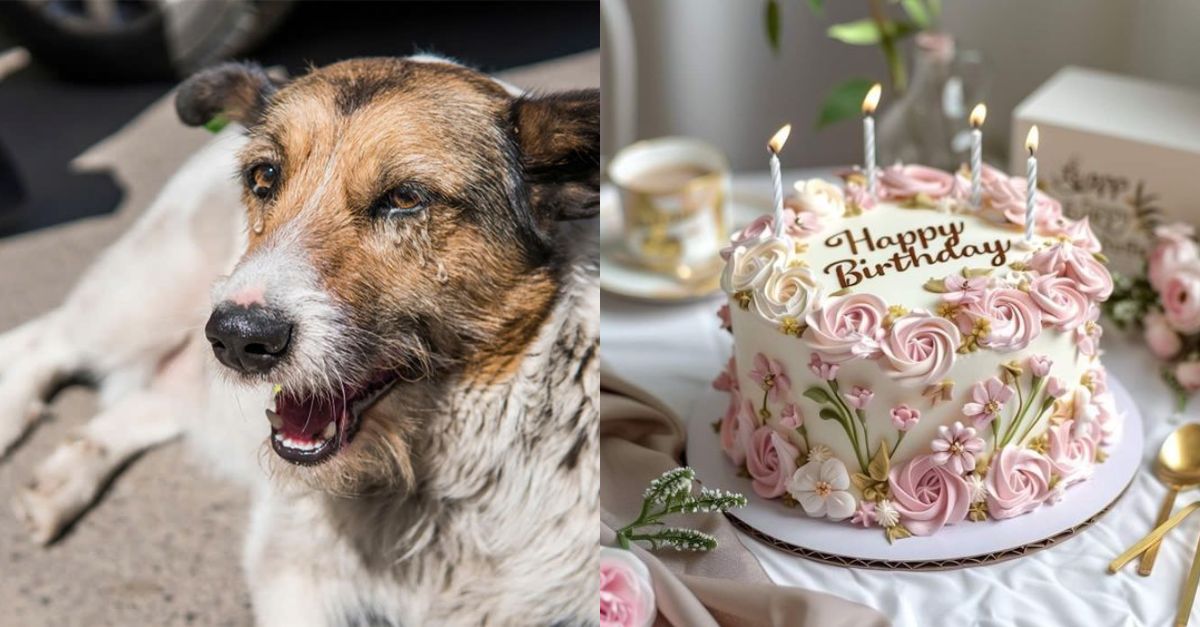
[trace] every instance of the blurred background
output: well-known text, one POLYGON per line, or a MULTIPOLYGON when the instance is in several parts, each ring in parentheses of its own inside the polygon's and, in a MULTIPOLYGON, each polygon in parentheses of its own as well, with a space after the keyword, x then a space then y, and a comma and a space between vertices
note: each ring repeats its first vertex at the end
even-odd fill
POLYGON ((116 209, 122 193, 105 173, 78 173, 67 167, 70 160, 126 123, 195 69, 229 58, 248 58, 285 68, 292 74, 303 73, 307 67, 356 56, 401 55, 427 50, 451 56, 491 73, 587 50, 599 46, 595 4, 588 2, 545 3, 465 2, 346 2, 231 0, 15 0, 0 2, 0 52, 9 51, 0 68, 0 136, 0 237, 116 209))
MULTIPOLYGON (((631 39, 636 40, 636 112, 627 138, 685 135, 704 139, 725 151, 734 171, 765 168, 764 141, 786 120, 795 125, 783 159, 784 167, 843 165, 861 160, 861 127, 851 120, 815 129, 824 100, 834 87, 854 77, 883 82, 886 88, 881 114, 898 103, 879 44, 851 45, 830 36, 829 27, 871 18, 872 3, 866 0, 836 1, 782 0, 778 1, 778 49, 771 48, 766 27, 767 0, 629 0, 626 4, 632 23, 631 39)), ((989 110, 985 148, 990 158, 1006 164, 1012 108, 1064 65, 1078 65, 1200 88, 1200 74, 1194 61, 1200 54, 1200 40, 1194 32, 1200 21, 1200 4, 1192 0, 1098 0, 1075 2, 957 0, 950 2, 917 3, 941 12, 924 28, 949 35, 956 45, 953 62, 964 79, 960 103, 967 109, 985 97, 989 110)), ((898 52, 908 72, 909 88, 918 87, 916 66, 920 59, 913 17, 904 10, 913 3, 883 0, 877 3, 888 18, 910 33, 898 42, 898 52)), ((622 53, 614 48, 626 33, 606 20, 606 154, 618 145, 612 85, 622 85, 612 61, 622 53)), ((844 36, 851 40, 860 34, 849 30, 844 36)))

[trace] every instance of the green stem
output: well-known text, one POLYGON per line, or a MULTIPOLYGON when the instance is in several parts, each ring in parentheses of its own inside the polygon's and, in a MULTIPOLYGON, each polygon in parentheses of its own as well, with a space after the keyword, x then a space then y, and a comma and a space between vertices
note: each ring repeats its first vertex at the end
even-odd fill
POLYGON ((905 66, 896 46, 896 42, 891 30, 888 26, 889 22, 885 13, 882 0, 869 0, 868 6, 871 18, 875 23, 880 35, 880 47, 886 61, 893 90, 897 96, 903 95, 907 87, 907 79, 905 66))
POLYGON ((907 432, 901 431, 889 454, 889 458, 894 457, 894 456, 905 436, 907 432))
POLYGON ((1054 404, 1054 398, 1046 398, 1030 424, 1025 429, 1017 441, 1019 443, 1025 441, 1032 431, 1040 421, 1045 412, 1054 404))
POLYGON ((797 429, 797 431, 804 443, 806 457, 811 449, 807 436, 807 431, 805 425, 801 424, 797 429))
POLYGON ((869 458, 871 447, 871 441, 869 435, 868 425, 866 420, 865 413, 861 410, 856 409, 855 414, 857 417, 863 428, 864 442, 866 448, 866 452, 869 458))
MULTIPOLYGON (((853 413, 842 398, 839 392, 839 386, 836 380, 831 380, 826 382, 839 411, 845 419, 844 427, 846 427, 862 471, 866 472, 868 465, 867 460, 870 456, 869 451, 864 455, 862 450, 864 443, 859 440, 857 436, 857 428, 855 425, 856 421, 853 413)), ((867 437, 865 426, 863 423, 864 438, 867 437)), ((868 447, 870 443, 865 443, 868 447)))
POLYGON ((1016 435, 1020 430, 1020 426, 1024 421, 1026 415, 1035 403, 1035 399, 1041 395, 1045 385, 1045 378, 1034 377, 1033 382, 1032 389, 1028 399, 1022 400, 1018 412, 1005 432, 1003 444, 1007 445, 1012 441, 1012 437, 1016 435))
POLYGON ((999 432, 999 418, 997 417, 991 421, 991 429, 993 436, 993 450, 998 452, 999 448, 1000 439, 999 432))
POLYGON ((758 421, 760 425, 765 423, 766 418, 765 417, 768 413, 767 405, 767 401, 769 393, 769 390, 764 390, 761 408, 759 418, 758 416, 758 421))

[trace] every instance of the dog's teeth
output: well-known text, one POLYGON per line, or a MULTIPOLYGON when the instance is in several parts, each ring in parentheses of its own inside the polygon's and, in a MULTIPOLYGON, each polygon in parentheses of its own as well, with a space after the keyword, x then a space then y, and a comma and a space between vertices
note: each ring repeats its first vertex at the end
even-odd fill
POLYGON ((272 410, 266 410, 266 415, 272 427, 278 430, 283 427, 283 420, 279 414, 272 410))
POLYGON ((327 440, 332 438, 336 433, 336 421, 331 421, 327 426, 323 432, 322 437, 327 440))

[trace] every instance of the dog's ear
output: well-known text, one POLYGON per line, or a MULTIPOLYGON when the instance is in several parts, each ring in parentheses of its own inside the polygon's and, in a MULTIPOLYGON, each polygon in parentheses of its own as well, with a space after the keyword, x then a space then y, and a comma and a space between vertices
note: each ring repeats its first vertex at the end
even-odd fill
POLYGON ((595 217, 599 211, 600 98, 598 90, 592 89, 537 96, 521 96, 513 102, 513 121, 520 150, 525 177, 530 187, 533 207, 540 216, 555 220, 571 220, 595 217))
POLYGON ((181 121, 190 126, 198 126, 207 124, 219 115, 245 126, 251 126, 259 120, 271 97, 284 80, 273 77, 258 64, 247 62, 228 62, 197 72, 181 84, 175 98, 176 111, 181 121))

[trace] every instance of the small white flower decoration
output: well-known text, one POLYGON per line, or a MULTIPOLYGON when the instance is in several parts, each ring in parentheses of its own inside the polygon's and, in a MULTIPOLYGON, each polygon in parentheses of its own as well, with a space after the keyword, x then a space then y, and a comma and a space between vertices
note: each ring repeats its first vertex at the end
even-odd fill
POLYGON ((849 491, 850 483, 849 475, 843 463, 836 459, 828 459, 821 462, 810 462, 796 471, 789 484, 788 491, 803 508, 810 517, 825 517, 837 521, 849 518, 855 511, 856 501, 849 491))
POLYGON ((806 462, 811 463, 816 462, 820 463, 829 460, 833 458, 833 452, 828 446, 821 444, 815 444, 808 450, 806 462))
POLYGON ((984 479, 977 473, 972 473, 966 476, 966 481, 969 489, 970 499, 970 503, 978 503, 986 500, 986 487, 984 479))
POLYGON ((899 511, 895 507, 889 500, 885 499, 878 502, 876 509, 876 516, 878 524, 882 527, 887 528, 893 527, 899 523, 900 519, 899 511))

